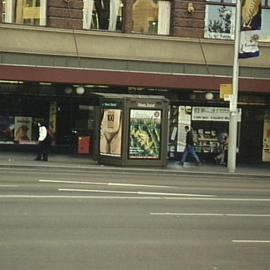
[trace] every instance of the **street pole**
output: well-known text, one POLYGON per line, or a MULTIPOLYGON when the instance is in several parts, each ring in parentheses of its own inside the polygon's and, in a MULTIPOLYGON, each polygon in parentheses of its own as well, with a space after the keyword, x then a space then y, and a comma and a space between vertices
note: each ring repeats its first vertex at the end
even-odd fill
POLYGON ((237 130, 238 112, 237 105, 238 101, 238 97, 239 67, 239 59, 238 54, 239 56, 240 34, 241 12, 241 0, 236 0, 236 8, 235 31, 235 35, 234 52, 233 75, 233 80, 232 84, 233 88, 232 95, 230 99, 230 114, 229 131, 229 135, 228 156, 227 167, 229 172, 235 172, 236 166, 237 139, 237 130))

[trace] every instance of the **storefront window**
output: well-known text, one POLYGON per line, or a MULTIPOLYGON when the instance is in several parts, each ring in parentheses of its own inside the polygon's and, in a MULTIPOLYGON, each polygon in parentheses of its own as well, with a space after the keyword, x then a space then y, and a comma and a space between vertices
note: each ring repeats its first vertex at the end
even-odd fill
MULTIPOLYGON (((230 40, 234 39, 235 24, 236 8, 235 9, 236 1, 234 0, 207 0, 205 15, 205 27, 204 36, 205 38, 222 39, 230 39, 230 40)), ((260 36, 260 41, 270 41, 270 0, 262 0, 262 30, 260 36)))
POLYGON ((46 25, 46 0, 5 0, 3 4, 3 6, 2 21, 8 23, 26 24, 31 25, 46 25))
POLYGON ((103 30, 116 31, 122 31, 122 16, 123 2, 120 0, 84 0, 83 19, 83 29, 103 30))
POLYGON ((136 0, 133 5, 133 12, 132 16, 133 20, 133 32, 140 33, 168 35, 170 30, 170 9, 171 9, 169 1, 147 0, 136 0))
POLYGON ((27 116, 8 116, 0 115, 0 144, 36 144, 38 132, 37 123, 40 119, 41 118, 35 118, 27 116))

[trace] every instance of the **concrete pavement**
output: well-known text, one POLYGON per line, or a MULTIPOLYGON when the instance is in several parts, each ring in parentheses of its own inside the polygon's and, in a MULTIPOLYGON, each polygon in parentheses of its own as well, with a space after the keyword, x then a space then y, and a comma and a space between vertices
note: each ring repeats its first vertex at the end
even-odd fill
POLYGON ((8 152, 0 152, 0 167, 19 168, 56 168, 70 170, 74 170, 78 169, 83 170, 102 170, 106 171, 108 170, 132 172, 143 173, 147 172, 152 173, 192 174, 203 174, 216 175, 239 176, 246 177, 253 176, 262 177, 270 179, 270 164, 254 165, 238 165, 235 173, 229 173, 226 167, 208 163, 202 163, 201 167, 190 163, 185 163, 184 167, 180 166, 174 161, 169 161, 167 168, 150 168, 148 167, 144 168, 126 167, 102 165, 99 164, 89 156, 83 155, 66 155, 50 154, 48 162, 34 160, 35 153, 8 152))

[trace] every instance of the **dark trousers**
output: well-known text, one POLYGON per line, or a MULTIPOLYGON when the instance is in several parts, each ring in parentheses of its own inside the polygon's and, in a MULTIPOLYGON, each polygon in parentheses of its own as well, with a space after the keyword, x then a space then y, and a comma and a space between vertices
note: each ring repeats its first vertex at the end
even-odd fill
POLYGON ((37 158, 35 159, 40 160, 41 160, 41 159, 45 161, 49 160, 48 159, 48 150, 49 146, 46 142, 42 141, 43 142, 39 142, 39 146, 37 158))

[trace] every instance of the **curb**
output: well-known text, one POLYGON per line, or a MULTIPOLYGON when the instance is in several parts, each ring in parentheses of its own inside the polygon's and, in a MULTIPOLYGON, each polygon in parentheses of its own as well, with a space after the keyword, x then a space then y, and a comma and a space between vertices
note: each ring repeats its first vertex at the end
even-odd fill
MULTIPOLYGON (((48 170, 51 169, 72 171, 76 170, 85 171, 102 171, 106 172, 111 171, 125 173, 134 173, 134 172, 142 174, 149 173, 147 174, 178 175, 195 175, 200 176, 198 175, 209 176, 226 176, 232 178, 234 177, 245 178, 249 177, 264 178, 270 179, 270 175, 268 174, 252 172, 234 172, 236 173, 217 171, 204 171, 197 169, 195 172, 194 170, 190 171, 185 168, 174 169, 166 168, 154 168, 122 167, 118 167, 106 165, 92 164, 94 165, 84 165, 64 164, 47 164, 49 163, 41 164, 30 165, 24 164, 14 164, 0 164, 0 168, 4 168, 11 169, 9 168, 28 169, 44 169, 48 170)), ((188 168, 192 170, 192 167, 188 168)))

